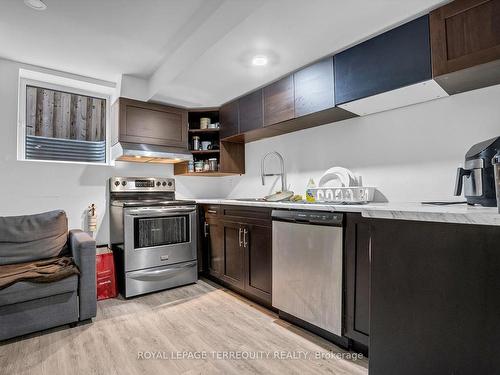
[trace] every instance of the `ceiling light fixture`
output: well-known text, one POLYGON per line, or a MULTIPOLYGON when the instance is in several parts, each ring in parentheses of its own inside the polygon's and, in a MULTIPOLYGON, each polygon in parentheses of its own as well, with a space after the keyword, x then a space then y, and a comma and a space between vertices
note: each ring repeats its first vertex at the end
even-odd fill
POLYGON ((268 60, 267 56, 261 55, 257 55, 252 58, 252 65, 257 66, 263 66, 267 65, 268 61, 268 60))
POLYGON ((31 8, 32 9, 42 11, 47 9, 47 5, 43 2, 40 0, 24 0, 25 5, 31 8))

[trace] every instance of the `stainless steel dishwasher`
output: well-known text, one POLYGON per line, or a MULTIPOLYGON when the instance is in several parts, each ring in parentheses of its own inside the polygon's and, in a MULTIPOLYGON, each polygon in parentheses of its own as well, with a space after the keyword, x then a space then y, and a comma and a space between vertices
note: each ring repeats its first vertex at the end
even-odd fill
POLYGON ((273 210, 272 215, 272 242, 273 248, 272 305, 279 310, 338 336, 342 335, 342 298, 343 242, 343 214, 326 212, 273 210))

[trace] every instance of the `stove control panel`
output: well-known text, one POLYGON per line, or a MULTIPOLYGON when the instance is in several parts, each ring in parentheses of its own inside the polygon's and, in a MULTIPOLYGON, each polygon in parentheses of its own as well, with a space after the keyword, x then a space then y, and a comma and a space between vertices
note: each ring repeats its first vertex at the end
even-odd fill
POLYGON ((152 192, 158 191, 159 192, 164 192, 166 191, 171 192, 175 191, 175 180, 171 178, 155 177, 111 177, 110 180, 110 192, 135 192, 139 191, 152 192))

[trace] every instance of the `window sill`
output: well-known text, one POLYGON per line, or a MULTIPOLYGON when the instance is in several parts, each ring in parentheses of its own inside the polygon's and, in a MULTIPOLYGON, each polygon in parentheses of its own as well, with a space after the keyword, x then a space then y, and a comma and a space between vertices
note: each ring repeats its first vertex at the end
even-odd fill
POLYGON ((56 164, 60 164, 81 165, 97 166, 106 167, 113 167, 115 166, 114 162, 104 163, 87 162, 73 161, 52 160, 34 159, 19 159, 18 157, 17 161, 24 162, 46 163, 56 164))

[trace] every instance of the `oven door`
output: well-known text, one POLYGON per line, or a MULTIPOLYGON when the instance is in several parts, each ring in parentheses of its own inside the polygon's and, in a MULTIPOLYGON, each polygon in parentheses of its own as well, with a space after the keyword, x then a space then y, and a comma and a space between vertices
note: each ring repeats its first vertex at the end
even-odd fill
POLYGON ((180 206, 178 207, 153 207, 125 208, 124 213, 124 230, 125 272, 196 260, 196 206, 180 206))

